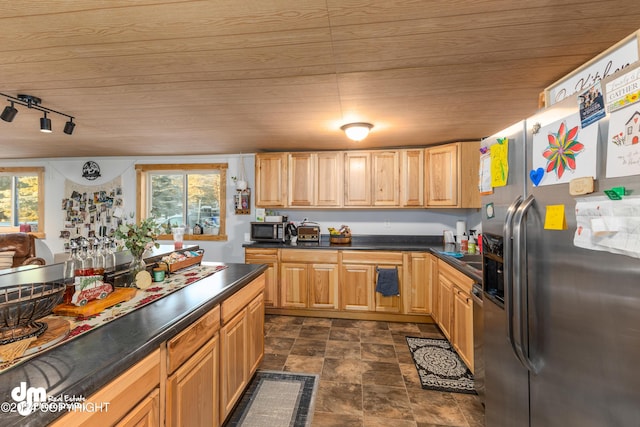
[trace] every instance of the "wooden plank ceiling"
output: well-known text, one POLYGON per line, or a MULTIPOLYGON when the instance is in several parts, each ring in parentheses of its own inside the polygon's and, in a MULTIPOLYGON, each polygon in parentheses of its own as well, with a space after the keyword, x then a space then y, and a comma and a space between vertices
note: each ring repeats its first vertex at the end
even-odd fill
POLYGON ((60 0, 54 1, 24 0, 0 2, 0 91, 14 96, 21 92, 41 98, 44 106, 76 116, 77 127, 71 137, 61 132, 66 118, 50 114, 55 132, 46 135, 39 131, 40 112, 20 107, 14 122, 0 122, 0 159, 18 158, 240 153, 277 150, 321 150, 426 145, 455 140, 479 139, 537 111, 538 95, 544 88, 638 29, 640 11, 635 0, 609 1, 545 0, 165 0, 60 0), (367 121, 376 125, 368 138, 357 144, 348 141, 338 127, 351 121, 367 121))

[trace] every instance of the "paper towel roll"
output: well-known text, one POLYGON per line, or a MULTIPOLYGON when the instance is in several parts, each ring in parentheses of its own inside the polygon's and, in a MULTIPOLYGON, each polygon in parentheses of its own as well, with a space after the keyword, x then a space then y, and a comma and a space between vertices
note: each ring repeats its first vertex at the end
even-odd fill
POLYGON ((458 220, 456 223, 456 234, 457 236, 461 236, 466 233, 467 230, 466 225, 466 221, 462 220, 458 220))

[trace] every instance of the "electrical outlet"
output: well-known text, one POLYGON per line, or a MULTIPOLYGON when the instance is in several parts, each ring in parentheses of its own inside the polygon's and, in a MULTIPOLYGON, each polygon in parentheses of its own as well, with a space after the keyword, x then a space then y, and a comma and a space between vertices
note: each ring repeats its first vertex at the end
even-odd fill
POLYGON ((389 221, 388 219, 384 221, 384 227, 386 228, 390 228, 391 226, 391 224, 390 219, 389 221))

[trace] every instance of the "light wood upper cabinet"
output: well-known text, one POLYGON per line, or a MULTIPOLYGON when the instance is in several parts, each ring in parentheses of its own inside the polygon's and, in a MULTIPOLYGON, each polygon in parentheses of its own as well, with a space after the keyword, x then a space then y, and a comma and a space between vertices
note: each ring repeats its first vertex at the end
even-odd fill
POLYGON ((400 205, 404 207, 420 207, 424 206, 424 169, 425 165, 424 160, 424 149, 406 149, 400 151, 401 159, 400 205))
POLYGON ((288 206, 310 206, 314 204, 314 185, 316 180, 315 175, 316 175, 315 164, 316 157, 311 153, 290 153, 288 159, 288 206))
POLYGON ((400 167, 399 152, 395 150, 387 151, 375 151, 371 152, 372 164, 373 198, 373 204, 376 206, 399 206, 400 196, 400 167))
POLYGON ((321 153, 290 153, 288 163, 289 168, 288 177, 288 206, 295 207, 324 206, 329 207, 341 207, 343 190, 342 152, 323 152, 321 153))
POLYGON ((426 207, 456 208, 480 208, 480 196, 478 188, 479 152, 480 142, 459 142, 428 148, 425 151, 426 191, 426 207))
POLYGON ((255 203, 257 207, 285 207, 287 200, 287 181, 288 177, 287 172, 287 153, 258 153, 256 156, 255 172, 256 170, 256 199, 255 203))
POLYGON ((372 205, 371 179, 371 152, 357 152, 346 152, 344 155, 344 166, 345 170, 344 175, 345 191, 344 206, 368 206, 372 205))
POLYGON ((316 206, 329 207, 341 207, 344 193, 344 187, 343 152, 324 152, 315 154, 316 160, 316 171, 315 196, 314 203, 316 206))

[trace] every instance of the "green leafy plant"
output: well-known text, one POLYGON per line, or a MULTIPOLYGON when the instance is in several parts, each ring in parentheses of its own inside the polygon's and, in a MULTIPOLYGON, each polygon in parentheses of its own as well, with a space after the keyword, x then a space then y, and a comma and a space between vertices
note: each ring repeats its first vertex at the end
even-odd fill
POLYGON ((138 224, 132 223, 122 223, 114 232, 114 237, 122 241, 125 247, 130 250, 133 258, 141 258, 145 251, 154 247, 160 247, 156 240, 161 231, 161 227, 154 218, 146 218, 138 224))

